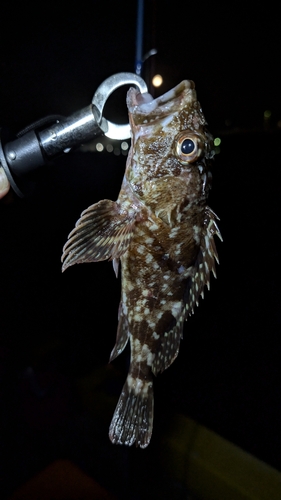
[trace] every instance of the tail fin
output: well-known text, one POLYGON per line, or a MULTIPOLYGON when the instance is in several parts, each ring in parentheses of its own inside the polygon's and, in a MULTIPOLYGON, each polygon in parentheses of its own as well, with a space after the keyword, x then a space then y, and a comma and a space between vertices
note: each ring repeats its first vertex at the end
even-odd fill
POLYGON ((134 443, 142 448, 148 447, 152 433, 153 423, 153 410, 154 402, 152 378, 145 380, 133 377, 129 372, 113 416, 109 431, 109 436, 113 444, 124 444, 130 446, 134 443))

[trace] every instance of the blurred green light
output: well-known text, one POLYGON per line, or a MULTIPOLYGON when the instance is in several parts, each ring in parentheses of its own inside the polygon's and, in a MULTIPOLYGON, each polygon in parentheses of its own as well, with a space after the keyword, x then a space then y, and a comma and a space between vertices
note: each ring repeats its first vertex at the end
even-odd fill
POLYGON ((265 110, 264 113, 264 118, 267 119, 271 117, 271 111, 269 110, 265 110))
POLYGON ((124 140, 121 144, 121 149, 124 151, 126 151, 129 147, 128 143, 125 141, 124 140))
POLYGON ((221 139, 219 138, 215 138, 214 140, 214 144, 215 146, 219 146, 221 143, 221 139))
POLYGON ((102 152, 104 148, 103 144, 99 142, 96 144, 96 149, 98 152, 102 152))

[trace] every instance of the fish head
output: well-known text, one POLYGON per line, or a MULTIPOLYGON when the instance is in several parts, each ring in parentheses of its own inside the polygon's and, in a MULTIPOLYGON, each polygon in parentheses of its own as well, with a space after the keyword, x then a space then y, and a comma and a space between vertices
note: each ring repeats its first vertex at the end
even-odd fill
POLYGON ((130 183, 134 191, 142 197, 145 183, 161 179, 178 179, 178 183, 183 181, 190 182, 191 178, 196 178, 197 197, 200 193, 207 196, 211 184, 210 163, 214 155, 213 146, 213 137, 206 128, 207 124, 200 105, 197 99, 194 82, 189 80, 184 80, 174 88, 154 100, 149 93, 143 94, 133 88, 129 89, 127 97, 132 144, 127 164, 127 179, 130 183))

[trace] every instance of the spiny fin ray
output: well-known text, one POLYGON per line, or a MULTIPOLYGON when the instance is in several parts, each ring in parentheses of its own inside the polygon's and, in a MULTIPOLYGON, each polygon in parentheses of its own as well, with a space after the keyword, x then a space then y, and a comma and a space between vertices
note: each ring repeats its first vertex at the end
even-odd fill
POLYGON ((110 358, 110 362, 114 360, 118 355, 122 353, 127 344, 129 336, 128 329, 128 323, 126 317, 123 315, 122 310, 122 304, 120 304, 120 317, 118 325, 116 341, 115 345, 111 353, 110 358))
POLYGON ((185 291, 183 308, 179 313, 175 324, 161 336, 161 341, 151 369, 155 375, 162 372, 170 366, 178 355, 183 329, 184 320, 190 315, 194 313, 194 307, 199 304, 199 299, 200 295, 204 298, 204 287, 210 288, 210 272, 216 277, 215 260, 219 264, 218 256, 214 240, 215 233, 222 241, 221 235, 215 220, 219 217, 208 207, 206 207, 204 224, 204 228, 202 233, 199 252, 190 277, 188 277, 185 291))

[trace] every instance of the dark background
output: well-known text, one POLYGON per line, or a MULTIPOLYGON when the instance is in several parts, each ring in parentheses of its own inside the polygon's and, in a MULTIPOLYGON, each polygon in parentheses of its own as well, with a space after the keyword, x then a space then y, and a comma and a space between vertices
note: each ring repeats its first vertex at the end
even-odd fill
MULTIPOLYGON (((112 154, 76 151, 59 159, 43 176, 32 196, 27 201, 8 197, 0 203, 1 328, 0 333, 0 466, 2 495, 6 496, 56 458, 68 458, 110 490, 122 498, 146 498, 154 494, 161 481, 161 470, 153 469, 153 480, 145 465, 157 462, 157 445, 173 412, 182 412, 280 470, 281 431, 280 426, 280 229, 279 205, 280 195, 280 126, 281 114, 280 33, 277 14, 269 3, 248 7, 244 4, 212 2, 207 8, 201 3, 178 3, 158 0, 145 3, 143 54, 155 46, 159 52, 144 63, 143 76, 149 85, 153 73, 161 73, 165 81, 155 96, 169 89, 185 78, 195 80, 199 98, 211 131, 222 140, 213 168, 214 184, 209 204, 219 216, 224 243, 217 244, 221 263, 218 269, 218 280, 212 279, 210 291, 187 324, 178 359, 155 383, 155 429, 150 447, 145 451, 115 447, 108 442, 107 431, 127 370, 128 352, 111 366, 106 363, 115 341, 120 286, 109 263, 75 266, 62 275, 60 268, 61 249, 82 210, 102 198, 116 199, 124 172, 126 157, 112 154), (271 118, 264 119, 264 110, 271 110, 271 118), (139 477, 134 470, 143 471, 139 477)), ((51 113, 68 115, 89 104, 98 85, 112 73, 135 70, 136 1, 82 2, 39 4, 36 10, 28 3, 1 8, 0 103, 1 126, 16 132, 30 123, 51 113)), ((108 109, 108 118, 126 121, 126 108, 120 96, 108 109)))

